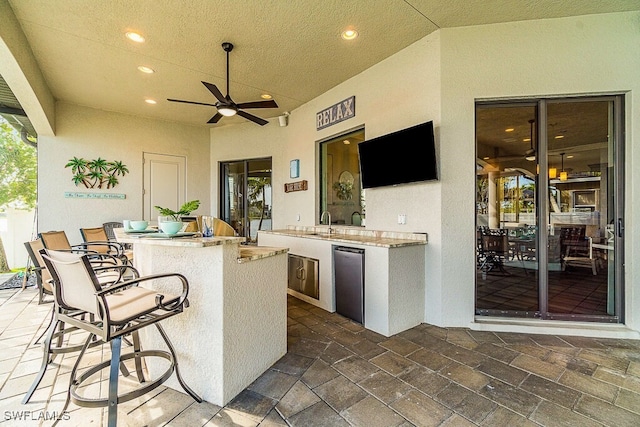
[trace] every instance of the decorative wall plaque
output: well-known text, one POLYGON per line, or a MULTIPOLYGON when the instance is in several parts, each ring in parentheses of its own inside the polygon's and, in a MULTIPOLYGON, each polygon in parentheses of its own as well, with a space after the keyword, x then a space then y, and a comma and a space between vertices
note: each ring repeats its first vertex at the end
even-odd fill
POLYGON ((355 95, 350 97, 317 113, 316 118, 317 130, 320 130, 350 118, 355 117, 355 95))
POLYGON ((108 189, 114 187, 119 183, 118 176, 123 176, 130 172, 127 167, 120 161, 109 162, 99 157, 97 159, 89 161, 82 158, 78 158, 74 156, 65 166, 65 168, 71 168, 73 175, 72 180, 76 186, 82 184, 87 188, 96 188, 101 189, 105 187, 108 189))
POLYGON ((109 193, 99 193, 77 192, 65 192, 64 195, 65 198, 90 199, 123 199, 127 198, 125 194, 109 193))
POLYGON ((308 184, 307 180, 303 180, 301 181, 290 183, 286 183, 284 184, 285 190, 284 188, 286 194, 287 193, 297 191, 306 191, 308 188, 308 184))

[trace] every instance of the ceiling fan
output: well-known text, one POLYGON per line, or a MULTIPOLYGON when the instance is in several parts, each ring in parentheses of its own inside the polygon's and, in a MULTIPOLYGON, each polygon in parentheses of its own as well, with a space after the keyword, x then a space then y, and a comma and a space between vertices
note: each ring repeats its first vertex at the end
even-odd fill
POLYGON ((230 117, 236 114, 262 126, 268 123, 268 121, 244 111, 242 109, 271 108, 278 108, 277 103, 273 100, 258 101, 241 103, 235 103, 229 95, 229 54, 233 49, 233 44, 229 42, 222 43, 223 50, 227 53, 227 74, 226 79, 227 93, 224 97, 216 85, 203 81, 202 84, 219 100, 214 104, 174 99, 167 99, 168 101, 200 105, 213 106, 217 107, 217 113, 206 123, 215 124, 224 116, 230 117))

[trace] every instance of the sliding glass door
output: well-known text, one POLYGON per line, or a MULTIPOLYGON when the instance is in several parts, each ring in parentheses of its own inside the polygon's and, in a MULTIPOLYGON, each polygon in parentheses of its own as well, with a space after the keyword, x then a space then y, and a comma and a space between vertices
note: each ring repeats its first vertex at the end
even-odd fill
POLYGON ((235 229, 239 236, 247 237, 247 242, 251 243, 256 242, 258 230, 271 230, 272 195, 271 186, 272 161, 270 157, 263 159, 252 159, 221 163, 220 218, 230 224, 235 229))
POLYGON ((506 103, 478 103, 476 110, 476 250, 477 264, 476 287, 476 314, 480 315, 615 322, 622 321, 623 176, 622 123, 623 111, 622 98, 617 96, 552 99, 506 103))

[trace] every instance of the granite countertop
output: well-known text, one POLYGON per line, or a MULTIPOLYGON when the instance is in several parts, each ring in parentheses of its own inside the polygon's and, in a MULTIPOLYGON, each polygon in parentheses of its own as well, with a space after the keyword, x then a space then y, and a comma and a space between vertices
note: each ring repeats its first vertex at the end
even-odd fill
POLYGON ((240 263, 257 260, 268 257, 288 252, 288 248, 282 248, 249 246, 239 245, 247 240, 243 237, 231 237, 229 236, 207 237, 180 235, 172 237, 166 236, 159 237, 157 233, 127 233, 121 228, 119 229, 114 229, 117 241, 124 243, 129 243, 162 246, 183 247, 210 247, 219 245, 234 244, 238 246, 238 262, 240 263))
POLYGON ((328 233, 328 226, 306 227, 289 226, 285 229, 259 231, 262 233, 321 240, 328 240, 334 242, 339 242, 391 248, 416 245, 423 245, 427 244, 427 237, 426 233, 415 233, 393 232, 370 230, 359 229, 351 227, 331 227, 331 233, 328 233))
POLYGON ((288 252, 288 248, 279 248, 263 246, 241 246, 239 250, 239 255, 238 262, 241 263, 245 262, 252 261, 264 258, 269 257, 288 252))

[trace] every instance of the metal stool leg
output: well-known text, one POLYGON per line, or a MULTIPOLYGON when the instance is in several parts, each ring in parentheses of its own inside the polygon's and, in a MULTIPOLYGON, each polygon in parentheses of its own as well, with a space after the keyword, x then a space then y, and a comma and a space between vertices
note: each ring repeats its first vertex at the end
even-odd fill
POLYGON ((144 383, 146 381, 144 375, 141 358, 139 354, 141 349, 139 335, 137 330, 132 333, 133 346, 133 350, 135 355, 135 359, 134 359, 137 376, 140 383, 144 383))
POLYGON ((82 347, 74 365, 71 372, 70 377, 69 385, 65 402, 63 407, 58 417, 53 424, 52 427, 55 427, 60 420, 62 420, 68 406, 71 400, 71 392, 72 386, 76 381, 76 374, 81 360, 86 350, 89 346, 94 335, 90 333, 82 347))
POLYGON ((38 373, 31 386, 25 395, 22 401, 22 405, 28 403, 33 394, 34 393, 45 374, 49 360, 51 342, 57 326, 58 322, 53 319, 46 331, 46 337, 44 343, 43 342, 44 347, 43 358, 40 370, 38 373))
POLYGON ((44 336, 47 332, 49 328, 49 327, 54 320, 55 314, 55 310, 52 306, 49 323, 47 327, 42 333, 34 342, 34 344, 38 344, 38 343, 44 336))
POLYGON ((122 337, 116 337, 111 342, 111 347, 112 351, 110 368, 109 381, 108 413, 108 427, 117 427, 117 414, 118 392, 118 379, 119 373, 118 368, 120 364, 121 347, 122 343, 122 337))

